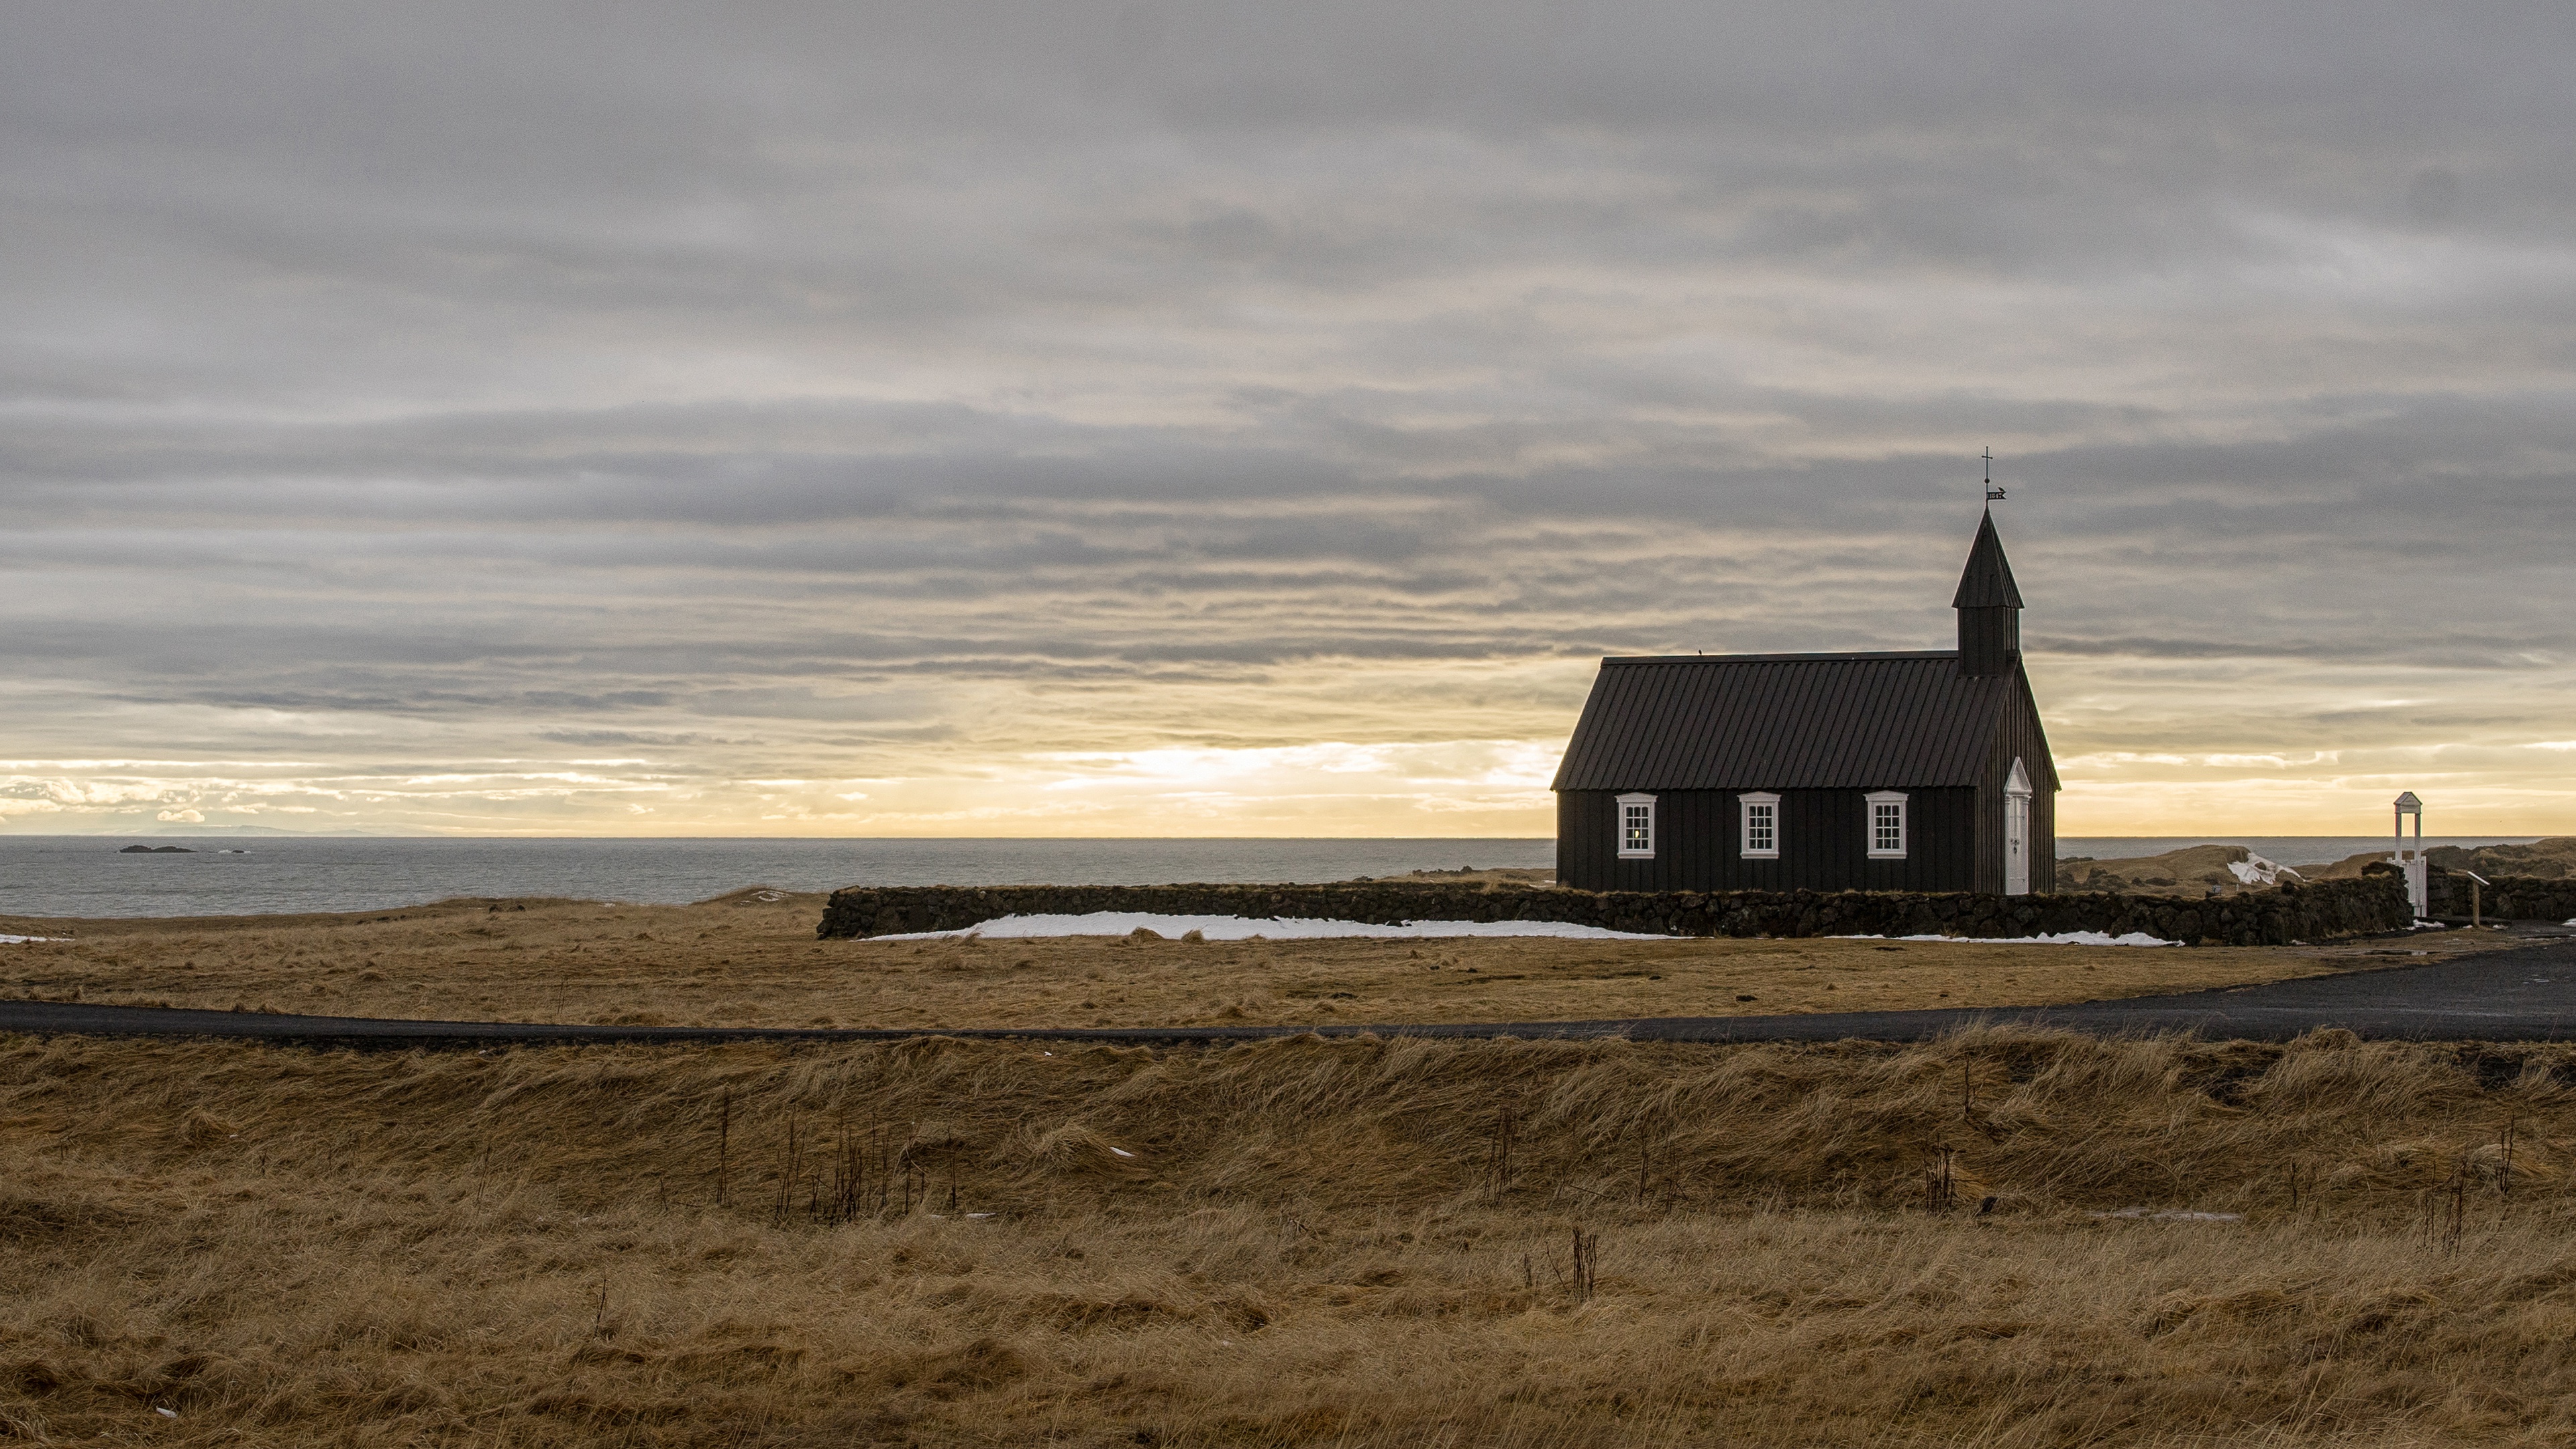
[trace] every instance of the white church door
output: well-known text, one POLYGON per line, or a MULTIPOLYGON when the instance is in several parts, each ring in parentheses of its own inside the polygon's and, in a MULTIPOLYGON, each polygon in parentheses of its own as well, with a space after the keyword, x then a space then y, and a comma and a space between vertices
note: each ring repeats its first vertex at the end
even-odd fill
POLYGON ((2030 890, 2030 809, 2032 794, 2031 783, 2021 760, 2016 759, 2006 785, 2005 800, 2005 894, 2010 895, 2028 894, 2030 890))

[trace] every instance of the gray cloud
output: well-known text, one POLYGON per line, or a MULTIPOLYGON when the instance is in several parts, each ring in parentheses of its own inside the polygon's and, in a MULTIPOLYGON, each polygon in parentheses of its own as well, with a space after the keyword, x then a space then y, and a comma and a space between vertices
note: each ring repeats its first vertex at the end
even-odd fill
MULTIPOLYGON (((2576 484, 2570 386, 2576 303, 2576 24, 2562 6, 2487 6, 2466 20, 2386 7, 1479 5, 1240 7, 1122 1, 1058 6, 76 6, 17 18, 0 64, 0 641, 22 758, 290 758, 320 813, 430 811, 398 781, 461 760, 649 756, 627 784, 460 788, 436 818, 601 826, 630 792, 695 781, 653 828, 1000 829, 1060 753, 1560 739, 1598 652, 1939 645, 1984 445, 2003 455, 2007 524, 2062 753, 2105 760, 2340 752, 2298 812, 2437 736, 2501 761, 2462 786, 2503 830, 2558 808, 2559 717, 2572 684, 2562 517, 2576 484), (842 779, 777 814, 783 778, 842 779)), ((273 781, 168 771, 114 787, 31 764, 5 798, 257 806, 273 781)), ((2233 767, 2101 765, 2087 788, 2135 825, 2233 767)), ((1523 776, 1470 751, 1435 769, 1500 771, 1490 806, 1548 828, 1523 776)), ((1322 787, 1271 760, 1280 797, 1322 787)))

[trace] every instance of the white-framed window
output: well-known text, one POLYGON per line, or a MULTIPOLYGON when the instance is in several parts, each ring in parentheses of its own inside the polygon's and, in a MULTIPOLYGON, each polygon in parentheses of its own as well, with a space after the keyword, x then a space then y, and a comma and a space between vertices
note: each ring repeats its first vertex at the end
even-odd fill
POLYGON ((1904 858, 1908 852, 1907 796, 1904 792, 1883 791, 1867 794, 1868 857, 1875 859, 1904 858))
POLYGON ((1750 859, 1777 859, 1780 853, 1779 794, 1764 792, 1740 794, 1741 828, 1741 856, 1750 859))
POLYGON ((1618 824, 1618 857, 1625 859, 1652 858, 1655 854, 1656 832, 1655 817, 1656 795, 1643 793, 1634 793, 1617 796, 1618 824))

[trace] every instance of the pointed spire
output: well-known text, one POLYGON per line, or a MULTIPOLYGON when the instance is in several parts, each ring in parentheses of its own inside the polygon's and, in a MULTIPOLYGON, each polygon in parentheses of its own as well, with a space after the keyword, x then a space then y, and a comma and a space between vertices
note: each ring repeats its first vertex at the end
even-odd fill
POLYGON ((1981 523, 1953 603, 1958 625, 1958 667, 1961 674, 1970 677, 2006 676, 2018 668, 2020 596, 1988 509, 1981 523))
POLYGON ((1954 609, 2005 607, 2019 609, 2023 604, 1993 522, 1990 508, 1983 517, 1952 605, 1954 609))

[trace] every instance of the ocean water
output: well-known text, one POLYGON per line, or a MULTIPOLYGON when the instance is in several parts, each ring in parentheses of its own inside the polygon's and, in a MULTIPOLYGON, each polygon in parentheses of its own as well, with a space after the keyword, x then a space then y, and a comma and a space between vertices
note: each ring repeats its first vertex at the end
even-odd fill
MULTIPOLYGON (((854 884, 1148 884, 1178 882, 1314 882, 1462 867, 1550 867, 1555 862, 1552 839, 1399 840, 1395 839, 896 840, 243 837, 89 837, 0 835, 0 915, 103 918, 378 910, 459 896, 545 896, 678 904, 753 886, 817 892, 854 884), (193 854, 125 855, 120 848, 133 843, 188 846, 193 854)), ((2325 863, 2386 846, 2386 837, 2229 837, 2272 860, 2291 865, 2325 863)), ((2060 838, 2059 855, 2105 859, 2155 854, 2202 841, 2176 838, 2060 838)), ((2477 845, 2537 837, 2427 837, 2426 844, 2477 845)))
POLYGON ((541 896, 679 904, 753 886, 812 892, 854 885, 1153 884, 1179 882, 1313 882, 1461 867, 1551 867, 1553 839, 1400 840, 1396 839, 918 840, 241 837, 88 837, 0 835, 0 915, 99 918, 377 910, 459 896, 541 896), (123 846, 186 845, 193 854, 127 855, 123 846))

